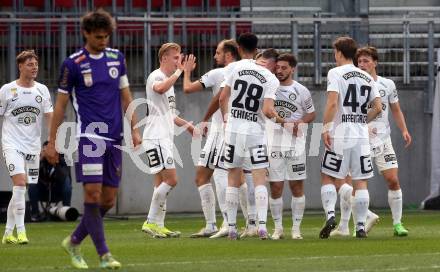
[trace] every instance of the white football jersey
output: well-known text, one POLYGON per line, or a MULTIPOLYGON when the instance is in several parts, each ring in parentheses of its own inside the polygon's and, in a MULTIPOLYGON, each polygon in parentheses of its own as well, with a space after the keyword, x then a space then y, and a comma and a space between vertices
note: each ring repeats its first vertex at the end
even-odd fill
POLYGON ((395 103, 399 101, 397 92, 395 84, 392 80, 379 76, 378 75, 375 84, 380 94, 382 105, 382 111, 375 120, 369 123, 369 128, 372 133, 370 135, 370 139, 373 146, 377 146, 374 143, 374 138, 378 137, 379 142, 381 142, 390 136, 390 132, 389 113, 389 108, 390 104, 395 103))
POLYGON ((0 90, 0 116, 4 116, 2 128, 2 150, 14 149, 22 152, 26 154, 39 154, 41 149, 41 133, 44 113, 54 112, 49 91, 47 87, 41 83, 35 82, 34 86, 30 88, 25 88, 18 85, 16 80, 2 86, 0 90))
POLYGON ((279 80, 267 69, 257 64, 252 60, 246 58, 235 63, 233 71, 227 76, 225 84, 231 88, 231 95, 229 99, 228 112, 228 121, 224 131, 250 135, 264 135, 266 118, 262 112, 263 103, 265 98, 276 100, 276 91, 279 86, 279 80))
MULTIPOLYGON (((205 88, 211 88, 213 93, 213 96, 217 95, 221 87, 221 85, 224 80, 224 69, 226 68, 219 68, 211 70, 203 75, 199 80, 199 81, 203 86, 205 88)), ((223 127, 223 118, 222 118, 220 109, 213 114, 210 129, 209 131, 214 133, 215 132, 221 131, 223 127)))
POLYGON ((336 91, 339 95, 339 101, 338 108, 333 120, 334 125, 329 134, 334 138, 368 138, 367 112, 369 102, 373 101, 376 97, 380 97, 373 79, 369 74, 356 67, 352 64, 347 64, 329 70, 327 77, 327 91, 336 91))
POLYGON ((148 76, 146 86, 146 98, 148 102, 147 109, 147 123, 143 133, 143 139, 157 139, 172 138, 174 135, 174 119, 176 115, 176 104, 174 88, 173 86, 163 94, 158 93, 153 90, 153 86, 158 83, 162 82, 168 78, 160 69, 157 69, 148 76))
MULTIPOLYGON (((293 83, 288 86, 280 85, 276 92, 275 109, 280 117, 284 118, 287 122, 293 121, 297 121, 307 114, 315 111, 310 91, 303 85, 293 80, 293 83)), ((268 135, 268 141, 270 146, 285 147, 294 147, 294 138, 291 132, 284 129, 282 126, 271 121, 266 122, 266 128, 268 135)))

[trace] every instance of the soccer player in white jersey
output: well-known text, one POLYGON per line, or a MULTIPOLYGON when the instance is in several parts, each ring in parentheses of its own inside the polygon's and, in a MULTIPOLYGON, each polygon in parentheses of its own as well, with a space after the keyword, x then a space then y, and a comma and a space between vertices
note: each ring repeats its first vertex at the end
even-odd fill
POLYGON ((366 238, 365 226, 369 202, 369 195, 367 187, 367 180, 373 176, 373 168, 371 162, 367 123, 373 120, 381 111, 380 97, 373 78, 367 73, 354 66, 353 61, 357 48, 356 42, 351 37, 339 37, 333 42, 334 54, 337 67, 329 70, 327 77, 327 100, 324 115, 323 141, 325 146, 325 152, 322 159, 321 174, 321 198, 326 217, 326 221, 318 237, 323 239, 328 238, 332 230, 336 227, 335 214, 335 206, 337 198, 335 183, 338 179, 344 179, 350 171, 355 188, 354 209, 356 213, 356 238, 366 238), (367 113, 367 107, 370 103, 371 108, 367 113))
POLYGON ((37 183, 39 171, 39 157, 41 149, 41 135, 43 119, 43 114, 49 131, 50 122, 51 123, 53 108, 48 88, 44 85, 35 81, 38 73, 38 58, 33 50, 24 50, 16 57, 16 61, 19 72, 19 78, 2 86, 0 90, 0 116, 3 116, 2 133, 2 145, 3 155, 5 162, 13 183, 12 197, 9 203, 7 211, 7 219, 5 231, 2 241, 3 244, 27 244, 29 241, 27 237, 24 223, 26 183, 37 183), (17 231, 17 237, 13 234, 15 226, 17 231))
MULTIPOLYGON (((390 205, 393 222, 394 236, 407 236, 408 232, 402 224, 402 189, 401 191, 398 175, 398 167, 396 155, 391 141, 390 132, 390 126, 388 118, 388 113, 390 109, 394 119, 402 134, 406 148, 413 142, 406 126, 405 118, 400 108, 398 95, 397 94, 396 86, 392 80, 377 75, 376 69, 379 58, 377 51, 375 47, 368 46, 358 49, 355 58, 359 68, 370 74, 374 79, 382 101, 382 113, 376 119, 369 123, 370 137, 370 143, 372 150, 372 157, 379 171, 386 180, 388 187, 388 204, 390 205)), ((370 211, 368 215, 367 226, 369 220, 377 221, 378 216, 370 211)), ((371 227, 375 224, 370 224, 371 227)))
POLYGON ((255 187, 256 206, 259 224, 258 234, 261 239, 267 239, 268 235, 266 227, 268 200, 268 194, 266 186, 266 170, 268 166, 267 143, 265 132, 265 117, 274 118, 278 122, 285 122, 277 114, 274 108, 275 92, 279 85, 278 79, 267 69, 254 63, 253 58, 257 48, 258 39, 253 33, 242 33, 238 39, 239 50, 242 60, 237 62, 230 73, 225 74, 226 79, 225 84, 220 96, 220 103, 222 114, 226 121, 225 136, 225 148, 224 153, 225 165, 228 169, 228 185, 226 192, 227 213, 229 228, 229 239, 234 240, 238 238, 236 223, 237 210, 239 202, 239 189, 243 168, 251 170, 255 187))
POLYGON ((194 126, 185 120, 176 115, 176 104, 174 88, 173 86, 183 71, 183 67, 181 52, 181 47, 175 43, 165 43, 161 47, 158 53, 160 68, 155 70, 148 76, 146 85, 147 113, 147 123, 143 133, 143 147, 146 151, 148 165, 150 173, 154 175, 154 190, 147 218, 142 227, 143 231, 157 238, 176 237, 180 236, 180 232, 167 229, 164 225, 164 219, 166 211, 166 201, 169 193, 177 184, 177 179, 173 153, 174 147, 173 139, 174 137, 174 124, 180 127, 185 126, 191 135, 194 131, 194 126))
POLYGON ((369 73, 373 78, 381 96, 382 108, 382 114, 369 124, 370 136, 370 143, 372 150, 372 157, 378 169, 383 176, 387 183, 388 189, 388 202, 392 212, 394 235, 399 236, 407 236, 408 232, 403 226, 401 221, 402 215, 402 193, 398 176, 398 165, 396 155, 393 148, 390 135, 390 126, 388 116, 390 110, 405 142, 405 148, 411 144, 412 140, 407 128, 404 116, 401 110, 396 87, 393 81, 377 75, 376 69, 378 60, 378 54, 375 47, 368 46, 358 49, 356 56, 356 60, 359 68, 369 73))
POLYGON ((272 239, 277 240, 284 237, 282 221, 283 205, 282 192, 283 194, 284 181, 288 181, 292 195, 291 203, 293 224, 291 232, 292 239, 303 239, 300 230, 300 225, 303 217, 305 206, 304 186, 303 184, 306 177, 306 157, 305 148, 307 124, 313 121, 316 115, 311 95, 309 91, 306 87, 291 79, 298 61, 292 54, 281 54, 278 58, 276 64, 276 76, 280 82, 280 86, 276 93, 275 108, 279 116, 294 124, 295 133, 286 130, 279 125, 272 122, 266 122, 266 129, 268 136, 269 163, 270 163, 268 179, 270 183, 271 196, 269 199, 269 206, 274 220, 275 228, 272 239))
MULTIPOLYGON (((357 50, 355 61, 359 68, 369 73, 374 79, 381 98, 383 112, 376 119, 369 123, 370 143, 372 150, 372 156, 378 169, 387 182, 388 188, 388 202, 392 212, 394 235, 399 236, 407 236, 408 232, 403 226, 401 222, 402 212, 402 194, 398 177, 398 167, 396 155, 393 148, 390 136, 390 127, 388 114, 390 108, 394 119, 401 132, 407 148, 411 144, 412 138, 407 129, 405 119, 399 105, 397 91, 394 82, 391 80, 377 75, 376 69, 378 60, 378 54, 375 47, 367 46, 357 50)), ((343 204, 343 195, 341 195, 341 220, 336 230, 332 231, 331 236, 336 235, 345 236, 349 235, 348 225, 349 213, 344 223, 342 220, 343 206, 352 204, 351 203, 343 204)), ((366 227, 367 234, 379 218, 375 213, 368 211, 366 227)), ((351 195, 351 185, 344 183, 338 191, 346 191, 348 195, 351 195)))
POLYGON ((195 57, 192 55, 187 56, 185 60, 183 88, 185 93, 191 93, 198 92, 206 88, 211 88, 213 93, 213 98, 208 106, 207 111, 201 123, 204 130, 208 121, 212 116, 212 121, 208 133, 207 139, 202 151, 197 165, 195 182, 200 194, 202 209, 205 219, 206 225, 198 232, 191 235, 190 238, 209 237, 219 232, 216 225, 215 200, 214 191, 210 182, 210 178, 214 175, 214 181, 216 185, 216 190, 220 208, 224 217, 222 228, 223 235, 227 235, 228 227, 227 229, 226 211, 224 197, 227 184, 227 178, 223 180, 218 178, 218 171, 225 171, 218 166, 221 145, 223 140, 223 120, 218 104, 221 84, 224 80, 224 67, 239 59, 237 43, 233 40, 223 40, 218 44, 214 57, 216 64, 219 68, 213 69, 206 73, 198 80, 191 82, 191 73, 195 67, 195 57))

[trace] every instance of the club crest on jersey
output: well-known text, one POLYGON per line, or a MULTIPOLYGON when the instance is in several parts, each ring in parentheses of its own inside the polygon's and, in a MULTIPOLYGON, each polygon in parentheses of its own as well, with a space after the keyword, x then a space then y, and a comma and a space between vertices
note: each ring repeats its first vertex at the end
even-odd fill
POLYGON ((118 69, 116 67, 112 67, 109 69, 109 73, 110 77, 113 77, 111 78, 116 79, 118 77, 119 73, 118 69))
POLYGON ((294 99, 295 101, 297 97, 296 94, 293 93, 289 95, 289 99, 294 101, 294 99))
POLYGON ((93 81, 91 72, 89 73, 83 73, 83 77, 85 86, 87 87, 91 87, 93 85, 93 81))
POLYGON ((380 95, 381 97, 385 97, 386 93, 385 90, 379 90, 380 95))
POLYGON ((167 159, 167 164, 172 164, 173 162, 173 158, 169 157, 167 159))
POLYGON ((42 97, 39 95, 38 94, 35 98, 35 99, 37 103, 41 103, 42 101, 42 97))

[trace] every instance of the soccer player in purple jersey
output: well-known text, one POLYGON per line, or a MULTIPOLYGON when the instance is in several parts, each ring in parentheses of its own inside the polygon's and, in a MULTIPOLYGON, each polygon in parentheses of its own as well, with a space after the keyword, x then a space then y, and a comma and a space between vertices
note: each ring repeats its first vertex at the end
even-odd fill
MULTIPOLYGON (((122 265, 112 257, 105 241, 103 222, 103 216, 114 205, 121 177, 122 153, 116 146, 121 144, 123 136, 123 114, 127 109, 132 100, 127 77, 124 56, 116 49, 107 48, 110 36, 115 28, 115 21, 108 13, 102 10, 93 12, 87 13, 81 20, 81 28, 85 42, 85 46, 65 60, 61 67, 56 105, 48 147, 48 157, 50 161, 57 162, 58 156, 55 147, 57 130, 63 119, 67 104, 70 99, 76 112, 78 147, 78 161, 75 165, 77 180, 83 183, 84 193, 84 213, 80 223, 72 234, 62 241, 62 246, 71 258, 72 265, 76 268, 83 269, 88 267, 81 255, 79 245, 89 234, 100 257, 100 268, 118 269, 122 265)), ((132 139, 134 148, 141 143, 141 138, 138 130, 134 128, 138 118, 132 115, 131 126, 132 139)))

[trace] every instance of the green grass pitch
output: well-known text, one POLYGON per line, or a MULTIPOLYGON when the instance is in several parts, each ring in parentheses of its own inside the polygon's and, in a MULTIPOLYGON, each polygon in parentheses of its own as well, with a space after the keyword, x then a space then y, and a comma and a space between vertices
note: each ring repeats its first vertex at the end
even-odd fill
MULTIPOLYGON (((286 239, 278 241, 261 241, 255 238, 236 241, 186 238, 203 226, 202 217, 193 215, 189 216, 171 215, 166 220, 168 228, 182 231, 183 237, 170 239, 154 239, 141 232, 142 219, 116 220, 105 220, 107 242, 114 256, 122 263, 123 267, 120 271, 220 271, 224 272, 235 271, 348 271, 353 272, 376 271, 440 271, 440 212, 410 211, 404 213, 404 223, 410 232, 408 237, 392 237, 391 217, 389 213, 380 213, 381 221, 374 228, 367 239, 343 238, 320 240, 318 234, 323 222, 322 214, 305 213, 302 228, 304 240, 290 240, 290 228, 291 220, 288 213, 284 213, 284 226, 286 239)), ((71 232, 76 224, 57 222, 27 224, 27 228, 30 244, 22 246, 14 245, 0 245, 0 271, 74 271, 70 266, 70 260, 60 247, 61 240, 71 232)), ((98 271, 98 259, 90 239, 88 237, 82 245, 83 254, 90 267, 89 271, 98 271)), ((273 225, 269 225, 270 232, 273 225)))

